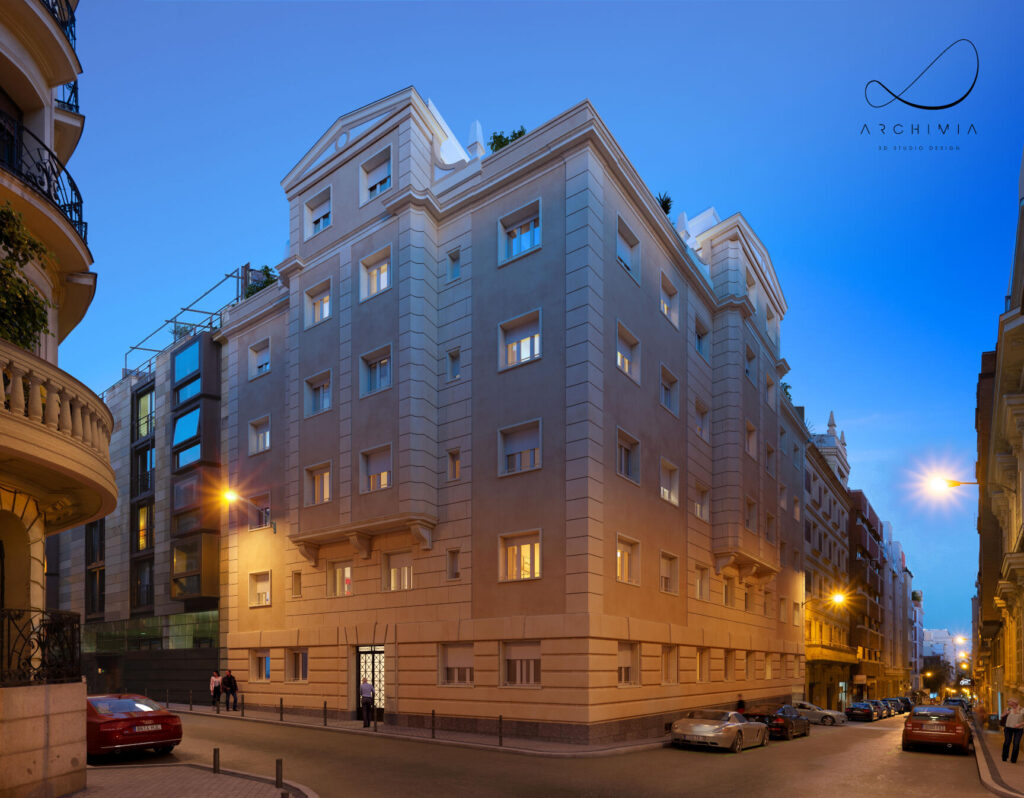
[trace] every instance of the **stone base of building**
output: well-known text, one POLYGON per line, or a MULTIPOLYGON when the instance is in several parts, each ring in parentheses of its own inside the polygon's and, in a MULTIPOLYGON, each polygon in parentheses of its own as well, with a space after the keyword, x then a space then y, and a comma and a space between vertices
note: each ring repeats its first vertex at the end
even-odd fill
POLYGON ((0 688, 0 795, 4 798, 22 798, 67 795, 86 788, 86 688, 83 682, 66 684, 40 685, 0 688))

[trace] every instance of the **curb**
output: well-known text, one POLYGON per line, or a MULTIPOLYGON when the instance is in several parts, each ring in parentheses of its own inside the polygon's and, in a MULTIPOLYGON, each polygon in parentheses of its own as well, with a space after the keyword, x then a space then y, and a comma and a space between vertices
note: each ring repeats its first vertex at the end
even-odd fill
POLYGON ((307 729, 315 731, 339 733, 442 745, 478 750, 486 750, 503 753, 550 758, 594 758, 618 755, 669 747, 670 741, 657 739, 626 746, 614 746, 576 751, 547 751, 510 745, 499 746, 494 744, 467 741, 439 739, 390 731, 376 733, 338 727, 326 727, 294 722, 269 719, 234 716, 223 716, 210 713, 185 710, 172 710, 178 714, 205 717, 223 717, 227 720, 260 723, 268 725, 307 729))
POLYGON ((972 717, 971 724, 974 734, 974 745, 976 762, 981 783, 989 791, 1004 798, 1024 798, 1024 794, 1014 789, 1007 784, 998 773, 998 768, 986 743, 983 736, 985 732, 979 728, 977 722, 972 717))
MULTIPOLYGON (((105 766, 101 767, 89 765, 86 770, 96 770, 100 772, 106 772, 115 770, 128 771, 139 769, 151 769, 187 767, 208 772, 211 775, 224 775, 272 785, 276 784, 275 779, 243 771, 228 770, 221 767, 219 773, 215 774, 212 767, 194 763, 180 763, 171 763, 105 766)), ((296 798, 319 798, 319 794, 308 787, 293 781, 283 780, 281 790, 285 789, 296 798)))

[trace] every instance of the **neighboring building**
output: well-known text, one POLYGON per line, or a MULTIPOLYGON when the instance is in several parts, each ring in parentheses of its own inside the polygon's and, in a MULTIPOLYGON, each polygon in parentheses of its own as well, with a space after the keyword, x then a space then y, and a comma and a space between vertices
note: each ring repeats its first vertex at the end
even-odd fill
POLYGON ((956 637, 946 629, 923 629, 923 636, 924 641, 923 648, 925 656, 939 656, 951 665, 956 663, 957 659, 958 646, 956 642, 956 637))
POLYGON ((911 594, 912 574, 906 564, 906 559, 900 543, 892 539, 892 523, 883 521, 886 555, 886 566, 883 573, 883 643, 880 693, 883 697, 907 694, 912 688, 911 676, 913 609, 911 594))
POLYGON ((919 692, 922 688, 923 659, 924 655, 923 646, 923 595, 921 590, 912 590, 911 594, 912 604, 911 645, 911 688, 914 693, 919 692))
POLYGON ((58 346, 82 319, 92 300, 95 283, 81 196, 64 165, 76 148, 84 121, 77 104, 77 75, 82 71, 75 49, 75 4, 64 0, 10 0, 0 5, 0 207, 7 204, 20 215, 27 231, 47 247, 48 257, 30 263, 24 272, 34 287, 50 302, 49 327, 33 353, 0 339, 0 370, 6 398, 0 405, 0 740, 0 795, 65 795, 85 788, 85 688, 80 679, 77 617, 51 611, 53 594, 48 589, 56 564, 48 536, 111 512, 118 496, 107 453, 113 420, 100 398, 58 366, 58 346))
POLYGON ((880 691, 883 685, 881 660, 883 637, 881 601, 883 593, 882 574, 886 563, 881 522, 863 491, 853 489, 850 493, 850 512, 848 522, 850 568, 849 572, 852 608, 851 613, 851 644, 857 648, 858 663, 853 669, 854 699, 884 697, 880 691))
POLYGON ((972 650, 977 682, 975 690, 992 711, 1001 711, 1005 676, 1003 623, 1005 607, 999 607, 997 601, 1005 548, 1004 535, 994 511, 994 495, 1000 495, 1000 502, 1005 501, 1001 487, 992 492, 987 484, 992 438, 996 365, 996 352, 982 352, 976 395, 976 415, 977 447, 976 480, 980 483, 978 489, 978 513, 979 559, 975 613, 973 620, 972 650))

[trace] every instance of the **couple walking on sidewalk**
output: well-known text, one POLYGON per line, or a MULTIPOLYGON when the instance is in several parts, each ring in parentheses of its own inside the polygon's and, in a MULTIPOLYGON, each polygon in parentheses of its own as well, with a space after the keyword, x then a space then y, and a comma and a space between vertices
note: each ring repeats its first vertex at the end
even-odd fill
POLYGON ((237 711, 238 707, 238 687, 236 678, 233 676, 231 670, 226 670, 225 675, 221 677, 218 670, 214 670, 210 680, 211 705, 216 707, 219 703, 220 696, 223 691, 225 699, 225 711, 233 710, 237 711), (230 705, 233 698, 233 707, 230 705))
POLYGON ((1008 702, 1008 710, 1000 717, 1000 724, 1003 728, 1004 734, 1004 740, 1002 748, 1002 761, 1006 762, 1009 756, 1011 764, 1017 762, 1022 736, 1024 732, 1024 714, 1017 700, 1011 698, 1008 702))

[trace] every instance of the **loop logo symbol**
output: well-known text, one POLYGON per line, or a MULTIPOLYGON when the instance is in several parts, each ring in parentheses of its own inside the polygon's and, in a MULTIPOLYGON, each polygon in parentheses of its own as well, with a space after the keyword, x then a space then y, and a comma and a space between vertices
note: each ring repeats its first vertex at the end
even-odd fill
POLYGON ((894 92, 882 82, 876 79, 868 81, 865 85, 864 93, 866 102, 873 108, 883 108, 896 101, 913 108, 924 110, 941 110, 950 108, 962 102, 972 91, 977 81, 980 67, 980 60, 977 49, 969 39, 962 38, 955 41, 938 54, 918 76, 899 92, 894 92), (926 75, 939 60, 955 47, 962 44, 967 45, 973 53, 974 69, 974 75, 969 87, 963 95, 949 103, 933 105, 914 102, 912 98, 907 97, 908 92, 926 75), (874 86, 882 91, 875 90, 871 92, 877 98, 889 97, 882 102, 873 102, 868 91, 874 86))

